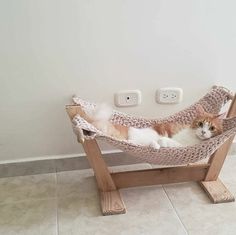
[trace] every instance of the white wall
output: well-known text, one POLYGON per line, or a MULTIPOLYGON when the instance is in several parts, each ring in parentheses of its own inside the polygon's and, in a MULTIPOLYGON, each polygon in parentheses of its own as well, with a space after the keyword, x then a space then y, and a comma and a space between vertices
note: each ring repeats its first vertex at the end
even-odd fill
POLYGON ((236 52, 236 16, 235 12, 236 2, 215 0, 204 1, 186 0, 122 0, 118 1, 102 0, 97 1, 93 0, 1 0, 0 5, 0 105, 0 160, 15 160, 40 157, 47 155, 68 154, 82 152, 71 130, 71 126, 64 110, 64 105, 69 102, 70 96, 76 93, 86 99, 98 102, 105 101, 113 104, 113 93, 121 89, 140 89, 143 94, 143 103, 138 107, 126 109, 120 109, 125 112, 150 117, 159 117, 167 115, 183 108, 195 101, 207 91, 216 82, 235 90, 236 83, 235 78, 236 72, 234 64, 236 52), (175 86, 182 87, 184 91, 184 102, 178 105, 165 106, 156 104, 154 100, 155 89, 165 86, 175 86))

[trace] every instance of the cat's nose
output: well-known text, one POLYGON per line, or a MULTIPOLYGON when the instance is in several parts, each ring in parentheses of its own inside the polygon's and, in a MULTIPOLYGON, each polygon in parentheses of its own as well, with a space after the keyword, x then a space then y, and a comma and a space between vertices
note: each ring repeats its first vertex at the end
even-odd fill
POLYGON ((202 135, 206 134, 206 131, 203 130, 201 131, 202 135))

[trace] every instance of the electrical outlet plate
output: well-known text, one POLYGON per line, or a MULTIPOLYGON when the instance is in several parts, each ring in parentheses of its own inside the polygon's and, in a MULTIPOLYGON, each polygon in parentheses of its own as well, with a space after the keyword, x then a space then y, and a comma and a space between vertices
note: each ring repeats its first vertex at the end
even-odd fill
POLYGON ((140 104, 141 102, 141 91, 137 90, 123 90, 116 93, 115 92, 114 99, 115 105, 119 107, 136 106, 140 104))
POLYGON ((181 88, 171 87, 167 87, 165 88, 161 88, 157 90, 156 95, 156 102, 160 103, 161 104, 173 104, 180 103, 182 100, 183 94, 183 90, 181 88))

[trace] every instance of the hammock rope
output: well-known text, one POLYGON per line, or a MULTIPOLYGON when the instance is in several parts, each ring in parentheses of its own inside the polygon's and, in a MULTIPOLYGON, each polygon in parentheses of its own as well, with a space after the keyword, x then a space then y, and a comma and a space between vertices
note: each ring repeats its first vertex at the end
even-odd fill
MULTIPOLYGON (((236 117, 223 119, 223 133, 193 146, 155 149, 151 147, 136 145, 131 143, 126 140, 119 140, 113 137, 106 135, 84 119, 82 115, 77 114, 72 121, 72 125, 75 133, 78 137, 78 139, 93 139, 95 138, 106 142, 123 151, 140 159, 144 162, 161 165, 185 165, 189 163, 193 163, 209 157, 228 139, 236 134, 236 117)), ((197 108, 200 104, 204 109, 204 110, 210 113, 218 114, 223 106, 233 97, 232 93, 223 87, 213 87, 211 91, 210 91, 198 101, 189 107, 166 118, 150 119, 135 117, 114 110, 111 120, 112 123, 127 126, 131 126, 141 128, 149 127, 156 123, 170 122, 174 122, 182 124, 190 124, 197 115, 197 108)), ((73 97, 74 104, 78 105, 83 109, 94 109, 97 105, 84 100, 77 97, 73 97)))

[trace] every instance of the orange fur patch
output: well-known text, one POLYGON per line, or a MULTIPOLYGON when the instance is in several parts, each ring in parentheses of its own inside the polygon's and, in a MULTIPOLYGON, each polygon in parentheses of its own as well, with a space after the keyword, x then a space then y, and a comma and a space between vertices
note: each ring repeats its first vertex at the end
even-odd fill
POLYGON ((179 132, 181 130, 186 127, 186 125, 182 125, 177 123, 162 123, 158 124, 155 124, 153 127, 154 130, 158 132, 157 133, 163 136, 166 136, 171 137, 175 134, 179 132))
POLYGON ((115 124, 113 125, 116 130, 116 131, 118 135, 119 139, 126 139, 127 141, 128 137, 128 131, 129 127, 121 125, 117 125, 115 124))

